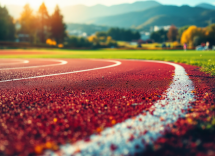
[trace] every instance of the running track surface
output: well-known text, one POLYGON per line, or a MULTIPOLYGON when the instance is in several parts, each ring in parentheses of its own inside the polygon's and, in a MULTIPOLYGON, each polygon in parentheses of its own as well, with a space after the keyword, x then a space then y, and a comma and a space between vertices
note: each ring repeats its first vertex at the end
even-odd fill
MULTIPOLYGON (((167 64, 151 62, 124 60, 89 60, 77 59, 57 60, 33 59, 31 60, 1 60, 0 69, 0 152, 10 155, 19 154, 25 155, 34 154, 41 154, 47 149, 54 151, 58 150, 60 145, 68 144, 74 144, 80 140, 90 141, 90 136, 94 134, 98 135, 107 128, 123 122, 140 114, 144 111, 154 114, 152 108, 155 102, 164 98, 164 94, 172 82, 175 70, 173 66, 167 64)), ((110 150, 114 151, 118 148, 114 145, 110 145, 110 150)), ((130 141, 134 139, 131 134, 130 141)))

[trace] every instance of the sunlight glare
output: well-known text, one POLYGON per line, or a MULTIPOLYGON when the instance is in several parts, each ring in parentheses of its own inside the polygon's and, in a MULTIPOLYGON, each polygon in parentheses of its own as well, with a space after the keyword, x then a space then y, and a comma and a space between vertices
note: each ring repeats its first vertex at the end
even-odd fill
POLYGON ((57 4, 52 2, 54 1, 50 0, 19 0, 19 4, 23 5, 28 4, 30 5, 32 9, 37 10, 38 10, 39 6, 44 2, 47 8, 50 9, 55 7, 56 5, 57 4))

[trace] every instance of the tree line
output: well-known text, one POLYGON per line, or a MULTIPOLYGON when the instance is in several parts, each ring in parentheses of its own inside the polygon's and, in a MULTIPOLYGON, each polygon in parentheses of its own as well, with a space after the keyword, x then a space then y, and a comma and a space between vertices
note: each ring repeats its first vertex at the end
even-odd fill
POLYGON ((10 16, 6 7, 2 7, 0 4, 0 41, 13 41, 15 38, 15 26, 13 22, 13 18, 10 16))
MULTIPOLYGON (((63 17, 60 12, 60 10, 58 6, 57 5, 54 12, 51 16, 49 14, 46 7, 44 3, 42 3, 35 15, 33 11, 28 4, 25 5, 20 17, 18 20, 19 24, 20 22, 20 27, 17 31, 18 34, 24 34, 28 35, 28 38, 29 42, 34 43, 46 43, 47 38, 53 38, 58 43, 63 43, 65 39, 66 35, 66 26, 64 22, 63 24, 63 17)), ((3 41, 14 41, 16 37, 16 31, 15 26, 14 19, 10 16, 6 7, 1 7, 0 5, 0 40, 3 41)))
POLYGON ((162 29, 158 31, 151 33, 150 38, 155 41, 153 42, 158 42, 160 43, 168 41, 172 42, 176 41, 181 43, 183 44, 187 44, 190 46, 196 46, 202 44, 200 43, 204 43, 208 42, 212 45, 215 45, 215 24, 212 24, 204 28, 202 28, 195 26, 185 26, 178 29, 178 28, 173 25, 172 25, 168 31, 162 29))
POLYGON ((190 46, 197 46, 202 44, 203 43, 209 42, 211 46, 212 45, 215 45, 215 24, 212 24, 204 28, 193 26, 188 27, 183 33, 181 37, 181 43, 185 43, 189 45, 190 46))
POLYGON ((24 7, 20 17, 18 20, 19 25, 20 23, 20 29, 19 27, 16 31, 15 26, 15 24, 14 19, 10 16, 6 7, 1 7, 0 5, 0 40, 3 41, 15 41, 15 38, 17 38, 16 34, 23 34, 28 36, 26 41, 35 44, 47 44, 53 46, 61 45, 59 46, 62 47, 91 47, 94 45, 85 38, 81 37, 69 36, 66 31, 66 25, 63 20, 63 16, 58 5, 55 8, 54 13, 50 15, 47 10, 45 3, 42 3, 36 13, 31 8, 29 4, 26 4, 24 7))
POLYGON ((173 24, 169 29, 168 31, 163 29, 151 33, 150 38, 151 39, 155 42, 159 42, 160 43, 168 41, 175 42, 173 41, 177 41, 180 35, 180 30, 177 29, 177 26, 176 28, 173 24))
POLYGON ((58 6, 55 7, 54 13, 50 15, 47 10, 45 3, 42 3, 36 13, 30 6, 28 3, 24 7, 18 22, 20 26, 19 28, 15 28, 15 24, 14 19, 10 16, 6 7, 0 7, 0 41, 15 41, 15 38, 20 34, 27 36, 27 41, 31 43, 38 44, 47 44, 56 46, 60 44, 66 47, 90 47, 113 46, 117 46, 116 40, 127 41, 137 40, 140 39, 140 34, 138 31, 134 31, 129 29, 111 28, 105 32, 98 32, 92 37, 86 38, 73 36, 69 36, 66 31, 66 25, 63 20, 63 16, 58 6))
POLYGON ((108 35, 106 36, 111 36, 112 38, 112 39, 120 41, 129 41, 141 39, 139 38, 141 37, 139 32, 138 31, 134 31, 130 29, 125 29, 121 28, 123 29, 117 28, 111 28, 106 32, 104 32, 108 35))
POLYGON ((66 25, 63 21, 63 16, 62 16, 59 8, 58 5, 56 6, 53 14, 49 15, 47 8, 43 2, 42 4, 39 8, 36 14, 34 14, 32 9, 30 8, 29 4, 24 5, 24 10, 21 14, 21 17, 19 18, 19 22, 21 26, 20 30, 18 30, 19 33, 28 34, 30 42, 35 43, 46 43, 47 38, 51 38, 54 40, 59 44, 64 42, 66 35, 66 25))

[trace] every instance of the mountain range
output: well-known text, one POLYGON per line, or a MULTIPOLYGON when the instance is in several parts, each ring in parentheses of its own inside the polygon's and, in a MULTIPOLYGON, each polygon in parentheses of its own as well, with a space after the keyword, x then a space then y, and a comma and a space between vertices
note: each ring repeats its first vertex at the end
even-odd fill
MULTIPOLYGON (((144 10, 161 5, 161 4, 155 1, 136 1, 138 2, 130 3, 125 3, 117 5, 107 6, 99 4, 98 5, 90 6, 91 7, 84 5, 78 5, 68 6, 61 8, 61 11, 64 16, 64 18, 65 22, 70 23, 72 22, 77 23, 85 22, 87 20, 98 17, 116 15, 131 12, 136 11, 140 11, 144 10)), ((23 9, 23 6, 15 5, 6 5, 11 16, 12 16, 16 19, 19 18, 20 15, 23 9)), ((52 8, 48 10, 51 15, 53 11, 53 8, 52 8)))
POLYGON ((137 11, 141 11, 158 6, 162 5, 161 4, 155 1, 138 1, 131 4, 127 3, 116 5, 110 6, 100 5, 100 4, 90 7, 88 7, 84 5, 79 5, 64 7, 62 10, 63 15, 65 15, 65 21, 72 22, 85 22, 91 19, 98 17, 111 16, 127 13, 137 11))
MULTIPOLYGON (((160 26, 165 25, 169 25, 173 24, 179 27, 181 26, 194 24, 198 26, 204 26, 208 24, 208 22, 215 22, 215 6, 207 3, 202 3, 194 7, 187 6, 183 6, 163 5, 155 1, 138 1, 133 3, 127 3, 116 5, 110 6, 100 5, 100 4, 93 6, 88 7, 84 5, 79 5, 69 6, 61 8, 61 11, 64 16, 64 21, 67 23, 76 23, 93 24, 106 26, 119 27, 123 27, 130 28, 130 27, 139 29, 148 28, 155 25, 159 25, 160 26)), ((23 7, 16 5, 9 5, 5 7, 7 7, 11 15, 16 19, 19 17, 23 9, 23 7)))
POLYGON ((197 7, 202 7, 202 8, 215 10, 215 6, 207 3, 201 3, 196 6, 197 7))
POLYGON ((171 6, 163 5, 155 7, 142 11, 131 12, 129 13, 112 16, 96 18, 90 21, 94 24, 101 25, 113 26, 126 27, 135 27, 139 29, 150 27, 156 25, 160 26, 169 25, 173 24, 179 27, 186 25, 192 25, 203 26, 201 27, 208 25, 209 21, 211 22, 215 22, 215 10, 203 9, 205 8, 198 7, 182 6, 180 7, 176 6, 171 6))

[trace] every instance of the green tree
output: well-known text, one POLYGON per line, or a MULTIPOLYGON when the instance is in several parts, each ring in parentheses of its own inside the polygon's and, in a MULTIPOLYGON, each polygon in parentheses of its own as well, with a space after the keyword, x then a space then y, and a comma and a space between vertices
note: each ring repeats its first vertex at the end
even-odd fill
POLYGON ((178 41, 180 41, 183 33, 185 31, 191 26, 189 25, 185 26, 184 26, 180 28, 179 28, 178 32, 178 36, 177 37, 178 41))
POLYGON ((133 38, 137 40, 141 38, 141 36, 139 32, 137 31, 133 33, 133 38))
POLYGON ((105 38, 109 35, 105 32, 96 32, 96 36, 99 37, 105 37, 105 38))
POLYGON ((100 42, 105 42, 106 41, 108 36, 106 32, 96 32, 96 36, 100 42))
POLYGON ((120 33, 120 29, 118 28, 110 28, 107 32, 108 36, 110 36, 115 40, 121 40, 120 33))
POLYGON ((215 45, 215 24, 213 24, 209 25, 206 29, 206 36, 207 34, 206 38, 209 43, 210 41, 210 45, 215 45))
POLYGON ((27 34, 30 36, 30 42, 34 42, 36 37, 36 19, 34 15, 33 16, 33 11, 30 7, 29 4, 27 4, 24 6, 24 10, 21 14, 21 18, 20 16, 19 20, 21 27, 19 31, 20 33, 27 34))
POLYGON ((107 31, 107 35, 113 37, 111 38, 115 40, 128 41, 136 40, 140 39, 140 33, 137 31, 133 31, 129 29, 122 29, 116 28, 112 28, 107 31))
POLYGON ((171 41, 172 42, 177 40, 178 33, 178 29, 173 25, 172 25, 169 30, 167 34, 167 36, 170 42, 171 41))
POLYGON ((199 28, 195 26, 190 26, 187 30, 186 29, 182 35, 181 39, 181 43, 183 44, 185 43, 190 45, 188 46, 195 46, 196 43, 197 44, 198 42, 196 41, 200 41, 204 42, 202 41, 206 42, 206 32, 205 28, 199 28), (194 45, 194 40, 195 42, 195 43, 194 45), (195 37, 195 40, 194 39, 195 37))
POLYGON ((201 44, 203 39, 199 36, 195 36, 193 39, 193 45, 196 46, 200 45, 201 44))
POLYGON ((86 47, 84 48, 92 47, 93 46, 91 42, 90 42, 86 39, 82 37, 71 36, 67 38, 67 44, 65 46, 69 48, 77 48, 86 47))
POLYGON ((47 38, 50 36, 50 17, 48 13, 47 9, 45 5, 45 3, 41 3, 43 4, 40 6, 37 14, 38 16, 37 15, 38 21, 37 19, 38 23, 38 37, 39 35, 40 42, 45 43, 47 38))
POLYGON ((15 37, 15 24, 13 22, 13 18, 10 16, 6 7, 1 7, 0 5, 0 40, 3 41, 14 41, 15 37))
POLYGON ((59 8, 58 5, 57 5, 53 14, 51 17, 50 24, 51 22, 51 31, 52 37, 57 41, 58 45, 59 43, 63 43, 64 42, 66 35, 67 37, 66 32, 66 25, 63 21, 63 16, 62 16, 59 8))
POLYGON ((157 42, 161 43, 167 41, 167 32, 169 32, 163 29, 160 30, 152 33, 151 32, 150 39, 151 39, 155 42, 157 42))

